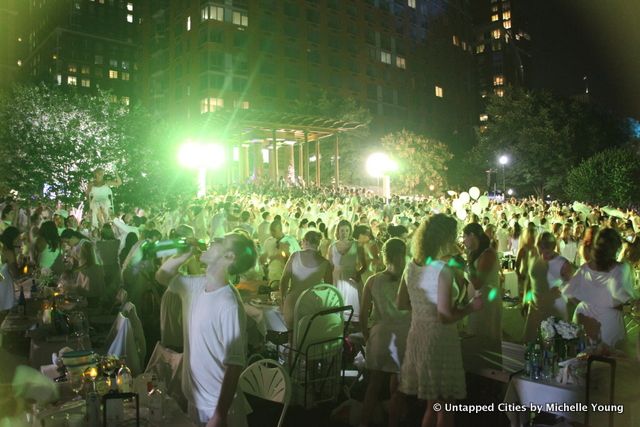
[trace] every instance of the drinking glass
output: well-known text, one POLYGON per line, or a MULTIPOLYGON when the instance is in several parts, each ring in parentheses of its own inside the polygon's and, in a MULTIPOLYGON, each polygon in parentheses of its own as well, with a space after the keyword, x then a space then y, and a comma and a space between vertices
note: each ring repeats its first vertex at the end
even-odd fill
POLYGON ((76 395, 73 399, 74 401, 81 400, 81 396, 79 395, 83 388, 84 384, 84 379, 83 375, 75 373, 68 372, 67 375, 69 382, 70 386, 76 395))

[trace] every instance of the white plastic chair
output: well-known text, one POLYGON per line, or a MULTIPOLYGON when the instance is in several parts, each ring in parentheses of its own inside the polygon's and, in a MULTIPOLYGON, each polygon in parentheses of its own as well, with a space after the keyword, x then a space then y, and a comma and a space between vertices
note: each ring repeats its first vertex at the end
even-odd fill
POLYGON ((282 427, 291 397, 291 382, 289 376, 283 367, 273 360, 269 359, 263 359, 253 363, 242 372, 239 381, 239 388, 245 393, 263 399, 283 404, 283 408, 277 426, 282 427))
POLYGON ((157 342, 146 368, 145 373, 155 374, 157 378, 165 384, 166 390, 176 401, 182 408, 187 408, 187 402, 181 387, 182 382, 183 354, 166 347, 159 342, 157 342))

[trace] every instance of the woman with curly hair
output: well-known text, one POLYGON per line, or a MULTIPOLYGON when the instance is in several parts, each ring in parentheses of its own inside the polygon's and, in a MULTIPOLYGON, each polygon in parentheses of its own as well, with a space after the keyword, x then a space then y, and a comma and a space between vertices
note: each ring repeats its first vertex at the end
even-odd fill
POLYGON ((399 390, 404 394, 417 395, 419 399, 427 400, 427 408, 422 420, 422 426, 454 426, 454 413, 442 410, 434 411, 434 403, 440 403, 444 409, 445 402, 466 397, 466 387, 461 348, 456 323, 460 319, 482 308, 482 299, 478 294, 468 305, 461 307, 456 303, 458 289, 453 285, 454 279, 451 269, 442 259, 455 252, 457 232, 457 223, 455 219, 445 214, 438 214, 420 225, 413 238, 413 259, 406 267, 400 286, 397 303, 399 309, 410 309, 412 314, 405 355, 401 370, 399 390))

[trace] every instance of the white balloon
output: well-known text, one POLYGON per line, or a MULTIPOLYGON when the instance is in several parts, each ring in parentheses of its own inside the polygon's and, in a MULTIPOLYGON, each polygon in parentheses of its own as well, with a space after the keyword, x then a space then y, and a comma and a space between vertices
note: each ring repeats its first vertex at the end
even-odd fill
POLYGON ((460 209, 463 205, 462 201, 459 199, 454 199, 451 204, 452 208, 452 209, 456 211, 460 209))
POLYGON ((456 210, 456 214, 457 218, 463 221, 467 218, 467 214, 466 210, 461 208, 461 209, 456 210))
POLYGON ((489 206, 489 198, 486 196, 484 195, 480 197, 479 196, 478 203, 483 209, 489 206))
POLYGON ((477 200, 480 195, 480 191, 479 188, 474 186, 475 187, 471 187, 468 192, 469 194, 473 200, 477 200))
POLYGON ((465 192, 461 192, 463 193, 460 193, 459 198, 462 202, 464 204, 468 203, 470 200, 470 198, 469 193, 465 192))
POLYGON ((449 196, 453 196, 457 194, 456 192, 452 190, 448 190, 447 193, 449 196))
POLYGON ((476 203, 473 204, 471 208, 472 213, 479 216, 482 214, 482 206, 480 206, 480 204, 476 202, 476 203))

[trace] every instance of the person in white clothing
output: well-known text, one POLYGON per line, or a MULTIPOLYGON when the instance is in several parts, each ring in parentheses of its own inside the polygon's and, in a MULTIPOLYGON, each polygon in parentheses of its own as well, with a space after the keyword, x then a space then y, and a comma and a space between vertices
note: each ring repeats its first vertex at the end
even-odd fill
POLYGON ((621 237, 615 229, 606 228, 599 231, 595 239, 590 260, 582 265, 563 292, 565 297, 579 301, 573 317, 574 322, 584 325, 587 336, 593 341, 599 341, 612 348, 621 346, 626 338, 626 333, 622 305, 631 299, 636 297, 633 287, 633 276, 629 263, 620 263, 615 260, 622 243, 621 237))
POLYGON ((246 425, 246 414, 241 401, 236 396, 237 383, 246 361, 246 315, 238 293, 234 287, 229 285, 231 277, 236 276, 254 267, 257 257, 254 243, 241 233, 231 233, 222 238, 214 238, 208 250, 199 257, 207 266, 206 274, 198 276, 178 276, 178 268, 192 256, 192 251, 171 258, 165 262, 155 275, 160 284, 168 284, 171 290, 180 294, 183 302, 183 316, 185 320, 184 375, 183 390, 189 402, 189 412, 193 419, 201 425, 209 427, 246 425))

